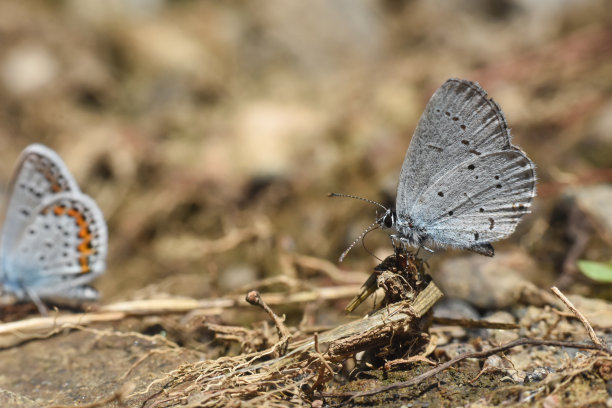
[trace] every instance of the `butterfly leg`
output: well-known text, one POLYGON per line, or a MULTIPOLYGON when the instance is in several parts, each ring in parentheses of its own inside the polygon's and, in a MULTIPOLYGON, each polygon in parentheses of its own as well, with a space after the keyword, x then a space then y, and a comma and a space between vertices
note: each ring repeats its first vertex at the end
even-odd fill
POLYGON ((397 252, 397 250, 401 248, 401 239, 398 235, 392 234, 390 234, 389 237, 391 241, 392 246, 395 252, 397 252))
POLYGON ((435 251, 430 248, 423 245, 419 245, 417 250, 415 254, 415 258, 418 258, 422 260, 422 261, 426 263, 429 258, 435 251), (419 258, 419 255, 421 249, 422 249, 426 252, 423 256, 419 258))
MULTIPOLYGON (((400 252, 411 252, 409 249, 413 247, 413 243, 411 241, 400 235, 393 234, 389 236, 396 255, 400 252)), ((434 252, 428 248, 423 247, 428 250, 434 252)), ((417 252, 418 254, 418 249, 417 252)))
POLYGON ((395 253, 397 256, 400 252, 409 250, 408 249, 408 242, 402 237, 398 235, 395 234, 389 235, 395 253))
POLYGON ((48 314, 48 310, 47 308, 40 298, 36 293, 36 292, 26 287, 23 288, 23 289, 32 302, 35 304, 39 312, 42 316, 47 316, 48 314))

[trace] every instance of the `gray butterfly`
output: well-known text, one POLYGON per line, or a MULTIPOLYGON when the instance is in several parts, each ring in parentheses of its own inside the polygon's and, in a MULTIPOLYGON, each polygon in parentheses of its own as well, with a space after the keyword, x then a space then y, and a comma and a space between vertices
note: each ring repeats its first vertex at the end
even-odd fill
MULTIPOLYGON (((396 230, 392 238, 404 246, 426 248, 430 246, 463 248, 488 256, 494 256, 494 249, 491 243, 509 236, 515 229, 522 216, 529 211, 531 202, 535 194, 536 177, 534 164, 521 149, 513 145, 505 117, 500 108, 477 83, 456 79, 448 79, 434 94, 429 101, 414 133, 400 173, 395 210, 383 207, 386 211, 358 239, 374 227, 396 230)), ((356 241, 341 256, 340 261, 354 245, 356 241)))
POLYGON ((96 291, 87 284, 104 272, 107 249, 107 227, 102 213, 94 200, 81 192, 76 182, 61 158, 51 149, 38 143, 27 147, 20 157, 8 195, 8 204, 2 230, 0 248, 0 283, 4 291, 11 293, 21 300, 32 300, 43 314, 46 309, 41 299, 55 299, 95 300, 98 296, 96 291))

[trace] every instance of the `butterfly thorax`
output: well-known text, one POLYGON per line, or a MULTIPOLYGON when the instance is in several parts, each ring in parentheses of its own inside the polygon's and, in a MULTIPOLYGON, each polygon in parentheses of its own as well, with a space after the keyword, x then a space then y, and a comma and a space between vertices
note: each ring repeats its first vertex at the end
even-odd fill
POLYGON ((411 217, 403 215, 398 216, 394 210, 388 209, 378 220, 378 225, 384 230, 389 229, 393 229, 399 234, 396 236, 392 236, 401 240, 406 245, 416 247, 420 247, 426 239, 427 235, 424 229, 415 225, 411 217))
POLYGON ((402 215, 403 214, 398 215, 394 213, 394 223, 393 228, 398 232, 399 236, 398 238, 405 244, 414 247, 419 247, 423 245, 428 236, 424 229, 416 225, 410 216, 402 215))

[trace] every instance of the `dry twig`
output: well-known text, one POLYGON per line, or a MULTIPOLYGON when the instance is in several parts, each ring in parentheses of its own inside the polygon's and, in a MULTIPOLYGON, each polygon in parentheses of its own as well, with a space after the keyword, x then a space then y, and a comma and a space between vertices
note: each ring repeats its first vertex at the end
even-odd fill
POLYGON ((552 287, 551 290, 570 310, 581 322, 585 328, 592 342, 608 352, 608 354, 612 354, 603 341, 599 339, 591 325, 586 318, 557 287, 552 287))
MULTIPOLYGON (((84 326, 98 322, 106 322, 122 320, 131 315, 151 315, 169 313, 183 313, 198 310, 205 314, 219 314, 225 309, 245 306, 240 297, 236 296, 227 298, 198 300, 190 298, 174 298, 152 299, 121 302, 102 306, 94 312, 32 318, 6 323, 0 323, 0 348, 10 347, 34 338, 47 338, 73 326, 84 326)), ((349 285, 345 286, 320 288, 315 290, 303 291, 289 294, 283 293, 272 293, 266 294, 266 304, 271 305, 312 302, 318 300, 329 300, 349 298, 359 289, 359 285, 349 285)))
POLYGON ((433 319, 433 323, 445 326, 460 326, 464 328, 477 328, 500 329, 506 330, 513 329, 519 329, 520 325, 513 323, 508 323, 492 322, 484 320, 477 320, 466 318, 455 319, 451 318, 435 317, 434 315, 433 319))
POLYGON ((287 328, 284 323, 284 318, 282 319, 276 315, 272 309, 267 305, 261 296, 258 291, 252 291, 247 294, 246 299, 247 302, 252 305, 261 307, 273 320, 277 329, 279 337, 279 342, 277 343, 280 355, 284 355, 286 353, 291 334, 287 328))

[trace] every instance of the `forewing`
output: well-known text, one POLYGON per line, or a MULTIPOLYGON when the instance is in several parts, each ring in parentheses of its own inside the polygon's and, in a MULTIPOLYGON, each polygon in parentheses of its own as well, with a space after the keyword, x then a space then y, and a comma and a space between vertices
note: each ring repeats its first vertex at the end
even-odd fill
POLYGON ((34 144, 27 147, 20 156, 8 193, 8 200, 2 232, 1 253, 2 257, 13 249, 16 237, 24 230, 31 217, 34 210, 38 208, 43 201, 54 195, 66 192, 79 193, 78 185, 62 160, 54 151, 40 144, 34 144))
POLYGON ((412 213, 414 206, 420 205, 416 200, 428 186, 459 163, 473 159, 485 154, 511 148, 511 138, 504 115, 499 107, 476 82, 454 79, 448 79, 434 94, 429 101, 414 133, 404 160, 399 179, 396 204, 396 212, 403 218, 412 213))
POLYGON ((441 176, 417 198, 418 205, 412 215, 415 224, 424 227, 430 239, 440 244, 464 248, 468 248, 496 241, 506 237, 512 233, 523 214, 527 213, 535 193, 536 176, 534 163, 518 148, 513 147, 507 150, 484 154, 463 162, 441 176))
POLYGON ((31 215, 23 232, 18 236, 14 250, 7 254, 4 264, 7 271, 9 287, 24 287, 42 297, 73 297, 74 293, 81 293, 73 289, 87 283, 104 271, 107 251, 107 228, 102 213, 93 199, 81 193, 60 193, 45 200, 31 215))

